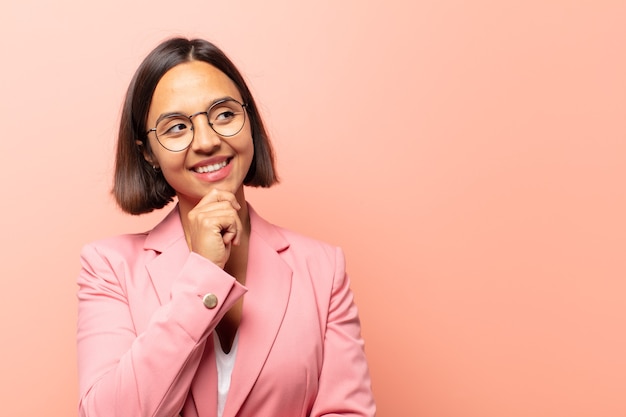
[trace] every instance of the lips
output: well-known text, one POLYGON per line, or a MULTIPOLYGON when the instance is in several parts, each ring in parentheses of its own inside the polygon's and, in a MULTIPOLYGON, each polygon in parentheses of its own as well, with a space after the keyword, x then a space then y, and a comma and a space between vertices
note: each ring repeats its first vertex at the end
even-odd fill
POLYGON ((199 173, 211 173, 219 170, 227 166, 231 159, 231 157, 220 162, 213 163, 201 165, 192 168, 193 171, 199 173))
POLYGON ((230 161, 229 159, 225 159, 224 161, 216 163, 216 164, 205 165, 193 168, 194 171, 200 173, 200 174, 204 174, 208 172, 214 172, 219 170, 225 167, 230 161))

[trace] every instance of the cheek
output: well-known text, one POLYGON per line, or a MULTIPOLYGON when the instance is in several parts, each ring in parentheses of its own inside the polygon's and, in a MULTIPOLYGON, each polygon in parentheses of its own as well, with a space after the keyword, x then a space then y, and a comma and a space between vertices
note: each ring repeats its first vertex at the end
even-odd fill
MULTIPOLYGON (((186 151, 174 153, 170 152, 163 149, 152 148, 151 164, 158 166, 163 172, 165 175, 169 171, 177 170, 184 166, 185 159, 186 155, 186 151)), ((157 142, 156 146, 160 146, 157 142)))
POLYGON ((251 131, 249 126, 248 126, 245 138, 241 143, 241 153, 244 154, 248 155, 251 159, 254 154, 254 143, 251 131))
POLYGON ((248 127, 246 131, 242 132, 238 135, 228 140, 228 145, 232 148, 242 161, 245 161, 245 164, 249 166, 251 163, 254 156, 254 145, 251 133, 249 127, 248 127))
POLYGON ((251 138, 244 143, 239 153, 243 156, 246 161, 247 168, 249 168, 254 157, 254 144, 251 138))
POLYGON ((161 154, 156 158, 162 170, 167 171, 167 170, 172 171, 176 170, 177 171, 185 167, 185 152, 180 152, 182 153, 178 153, 171 155, 165 155, 161 154))

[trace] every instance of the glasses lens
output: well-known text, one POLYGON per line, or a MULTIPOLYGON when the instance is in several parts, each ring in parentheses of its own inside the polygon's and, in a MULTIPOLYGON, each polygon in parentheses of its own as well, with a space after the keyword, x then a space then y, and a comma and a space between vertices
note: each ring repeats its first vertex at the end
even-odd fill
POLYGON ((215 104, 209 109, 208 114, 209 121, 215 132, 222 136, 228 137, 233 136, 240 132, 245 123, 245 112, 243 107, 239 102, 232 100, 225 100, 215 104))
POLYGON ((167 149, 173 151, 181 151, 188 147, 193 138, 193 129, 191 121, 186 116, 176 115, 163 118, 158 123, 156 127, 156 136, 161 145, 167 149))

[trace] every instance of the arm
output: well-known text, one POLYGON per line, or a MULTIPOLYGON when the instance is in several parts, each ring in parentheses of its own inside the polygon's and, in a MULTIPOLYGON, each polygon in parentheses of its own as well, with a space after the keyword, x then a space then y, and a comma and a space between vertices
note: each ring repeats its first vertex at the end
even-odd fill
POLYGON ((345 272, 345 260, 342 251, 337 248, 336 259, 336 265, 329 307, 324 344, 324 358, 319 380, 319 387, 318 394, 311 412, 311 417, 332 416, 371 417, 375 416, 375 405, 371 389, 371 382, 367 363, 364 351, 364 343, 360 334, 360 323, 356 306, 353 299, 353 295, 349 287, 349 280, 345 272))
POLYGON ((82 267, 78 280, 79 289, 78 336, 78 364, 80 391, 80 416, 85 417, 172 417, 180 411, 203 353, 207 338, 221 317, 245 291, 232 277, 208 260, 194 253, 190 254, 172 285, 170 299, 161 306, 149 306, 157 302, 146 297, 146 311, 154 310, 145 329, 138 334, 134 323, 130 305, 125 283, 132 273, 122 261, 106 259, 93 245, 83 248, 81 259, 82 267), (203 305, 201 296, 211 291, 218 297, 219 303, 215 309, 208 309, 203 305))

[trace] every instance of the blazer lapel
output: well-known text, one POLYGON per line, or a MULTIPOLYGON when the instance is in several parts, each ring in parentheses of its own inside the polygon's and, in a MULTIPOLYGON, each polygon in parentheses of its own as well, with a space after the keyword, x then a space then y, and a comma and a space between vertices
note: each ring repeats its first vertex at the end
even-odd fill
POLYGON ((282 259, 280 253, 290 245, 274 226, 264 220, 250 207, 251 229, 246 285, 248 291, 244 297, 242 318, 239 329, 239 347, 231 381, 231 386, 225 406, 224 417, 235 416, 250 393, 265 363, 281 325, 287 306, 291 288, 292 270, 282 259))
POLYGON ((169 301, 171 296, 171 287, 174 279, 177 275, 189 254, 189 249, 184 236, 184 232, 180 220, 178 206, 176 206, 149 234, 145 241, 144 248, 148 250, 154 250, 159 254, 147 264, 146 267, 150 276, 161 305, 169 301))
POLYGON ((214 416, 217 410, 217 393, 218 389, 217 382, 217 368, 214 348, 213 345, 213 337, 209 336, 206 341, 204 352, 191 385, 191 398, 193 401, 193 406, 198 416, 214 416))

